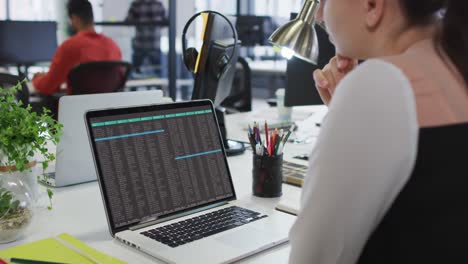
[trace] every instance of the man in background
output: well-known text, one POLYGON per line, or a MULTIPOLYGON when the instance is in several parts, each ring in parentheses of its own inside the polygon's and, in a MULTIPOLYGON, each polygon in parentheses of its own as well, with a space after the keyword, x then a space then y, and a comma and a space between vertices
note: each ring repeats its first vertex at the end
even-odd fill
MULTIPOLYGON (((141 73, 141 67, 145 59, 148 59, 151 65, 156 66, 160 66, 161 62, 161 56, 160 43, 161 31, 160 26, 142 25, 136 27, 136 35, 132 42, 132 47, 133 51, 132 58, 133 65, 137 73, 141 73)), ((134 0, 129 9, 126 21, 140 23, 157 22, 164 21, 166 11, 162 3, 158 0, 134 0)), ((154 73, 158 73, 157 69, 154 73)))
MULTIPOLYGON (((49 95, 60 91, 61 84, 67 82, 67 76, 73 67, 81 63, 96 61, 121 60, 121 50, 112 39, 96 32, 94 26, 94 17, 91 3, 86 0, 68 0, 67 9, 71 25, 77 34, 62 43, 58 48, 53 58, 48 73, 39 73, 35 75, 32 81, 35 88, 40 94, 49 95)), ((67 94, 71 94, 73 88, 67 83, 67 94)))

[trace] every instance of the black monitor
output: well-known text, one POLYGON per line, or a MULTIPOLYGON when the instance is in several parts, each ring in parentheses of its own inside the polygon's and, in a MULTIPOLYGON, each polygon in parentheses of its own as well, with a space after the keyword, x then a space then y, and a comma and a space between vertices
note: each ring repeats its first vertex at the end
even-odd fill
MULTIPOLYGON (((319 26, 315 24, 315 29, 317 34, 319 49, 318 65, 314 65, 296 57, 291 58, 287 63, 287 69, 286 73, 287 77, 285 100, 285 105, 289 106, 314 105, 323 104, 323 103, 315 87, 315 82, 313 78, 313 71, 320 68, 321 70, 335 55, 335 47, 330 41, 327 32, 319 26)), ((291 15, 291 19, 293 19, 298 15, 296 13, 291 15)))
POLYGON ((273 32, 273 30, 275 27, 273 23, 272 17, 268 16, 239 15, 241 16, 237 16, 236 29, 238 33, 238 37, 244 47, 249 47, 259 45, 268 45, 268 38, 273 32))
POLYGON ((0 64, 5 65, 9 64, 18 65, 30 65, 41 62, 46 62, 50 61, 55 53, 57 46, 57 26, 56 22, 32 21, 0 21, 0 64))
POLYGON ((228 97, 231 91, 238 55, 238 51, 231 60, 230 65, 224 67, 229 67, 227 71, 225 71, 218 80, 217 76, 221 69, 219 65, 219 60, 223 55, 228 54, 228 56, 233 53, 234 48, 234 44, 232 40, 212 40, 204 47, 202 47, 202 52, 200 56, 199 67, 197 72, 195 75, 195 84, 192 96, 192 100, 197 99, 211 99, 216 106, 220 106, 223 101, 228 97))
MULTIPOLYGON (((224 117, 225 111, 220 104, 228 97, 231 92, 238 59, 239 47, 240 43, 235 43, 232 30, 226 20, 222 17, 213 13, 209 12, 204 31, 202 47, 198 56, 198 60, 195 69, 195 74, 194 87, 192 95, 192 100, 201 99, 208 99, 212 100, 216 108, 216 113, 226 152, 227 155, 235 155, 243 153, 245 150, 243 143, 227 140, 227 135, 224 117), (222 69, 219 64, 223 64, 222 56, 229 56, 228 64, 220 77, 219 73, 222 69)), ((235 23, 234 19, 230 18, 231 23, 235 23)))
POLYGON ((226 97, 230 94, 238 57, 238 49, 236 49, 234 55, 234 40, 231 29, 225 20, 221 16, 210 13, 208 16, 203 38, 203 44, 200 51, 196 68, 194 86, 192 96, 192 100, 201 99, 208 99, 212 100, 215 106, 219 106, 226 97), (230 56, 229 64, 223 74, 218 78, 218 74, 221 69, 219 64, 221 63, 220 58, 224 55, 230 56))

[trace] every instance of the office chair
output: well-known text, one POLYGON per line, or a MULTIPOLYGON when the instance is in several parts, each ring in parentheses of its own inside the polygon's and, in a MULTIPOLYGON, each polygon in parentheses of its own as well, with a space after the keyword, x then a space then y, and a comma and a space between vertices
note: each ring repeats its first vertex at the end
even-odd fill
POLYGON ((2 87, 6 89, 9 88, 14 87, 19 83, 21 83, 21 89, 17 91, 16 96, 17 101, 21 101, 23 103, 23 107, 26 107, 29 103, 29 91, 27 86, 25 82, 22 82, 21 78, 18 76, 5 73, 0 73, 0 87, 2 87))
POLYGON ((227 112, 228 113, 243 112, 252 111, 252 99, 251 70, 247 62, 244 58, 239 56, 237 62, 236 71, 230 95, 225 99, 221 105, 226 108, 227 112))
POLYGON ((80 64, 74 67, 70 72, 68 76, 69 83, 71 86, 71 94, 74 95, 85 94, 104 93, 117 92, 122 91, 124 87, 131 69, 131 63, 120 61, 96 61, 94 62, 89 62, 80 64))

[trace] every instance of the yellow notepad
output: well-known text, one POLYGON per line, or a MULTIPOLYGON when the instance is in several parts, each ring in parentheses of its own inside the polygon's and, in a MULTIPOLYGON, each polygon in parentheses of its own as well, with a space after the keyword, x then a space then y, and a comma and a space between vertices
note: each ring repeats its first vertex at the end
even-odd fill
MULTIPOLYGON (((93 264, 93 261, 81 255, 75 251, 64 245, 54 238, 49 238, 41 240, 10 248, 0 252, 0 259, 20 258, 43 261, 66 263, 74 263, 93 264)), ((63 233, 57 236, 59 238, 88 256, 102 264, 122 264, 127 263, 98 251, 95 249, 90 247, 81 241, 65 233, 63 233)))

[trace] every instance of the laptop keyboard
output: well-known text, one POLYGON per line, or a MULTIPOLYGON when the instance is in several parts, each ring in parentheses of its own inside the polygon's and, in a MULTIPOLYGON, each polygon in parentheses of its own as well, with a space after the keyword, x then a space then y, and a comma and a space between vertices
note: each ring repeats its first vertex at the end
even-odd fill
POLYGON ((267 217, 267 215, 262 215, 257 212, 236 206, 232 206, 182 221, 143 232, 141 234, 155 240, 174 248, 181 245, 206 237, 261 219, 267 217))

